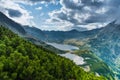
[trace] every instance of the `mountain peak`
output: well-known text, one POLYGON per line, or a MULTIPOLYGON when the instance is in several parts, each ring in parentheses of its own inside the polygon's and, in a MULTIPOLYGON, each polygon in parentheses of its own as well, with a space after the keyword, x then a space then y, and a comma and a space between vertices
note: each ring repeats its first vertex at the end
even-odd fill
POLYGON ((108 24, 116 24, 117 20, 113 20, 113 21, 108 24))

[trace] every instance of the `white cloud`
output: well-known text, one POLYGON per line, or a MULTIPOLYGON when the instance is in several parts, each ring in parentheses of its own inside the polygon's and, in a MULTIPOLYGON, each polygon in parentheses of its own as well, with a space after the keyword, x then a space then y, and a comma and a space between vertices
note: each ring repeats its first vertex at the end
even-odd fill
POLYGON ((86 28, 89 30, 90 30, 103 27, 109 23, 88 23, 90 24, 82 25, 80 26, 86 28))
POLYGON ((5 0, 1 0, 0 3, 0 11, 2 12, 7 16, 16 22, 17 22, 23 25, 31 25, 31 26, 36 24, 31 20, 34 18, 34 17, 30 15, 30 12, 26 10, 16 2, 15 1, 5 0), (7 8, 8 9, 19 10, 17 11, 21 12, 22 15, 19 17, 14 17, 14 18, 9 16, 7 8))
MULTIPOLYGON (((58 30, 62 31, 60 30, 64 31, 71 30, 71 29, 73 26, 73 24, 67 21, 60 20, 59 22, 57 21, 53 21, 53 19, 47 19, 46 21, 41 27, 42 30, 58 30)), ((59 20, 59 19, 58 18, 58 20, 59 20)))
POLYGON ((109 10, 105 7, 103 7, 101 8, 97 10, 96 9, 96 13, 101 14, 103 14, 107 12, 109 10))
POLYGON ((37 10, 42 10, 42 7, 36 7, 38 8, 34 8, 37 10))
POLYGON ((43 4, 47 5, 48 4, 57 4, 55 3, 59 1, 53 0, 13 0, 11 1, 22 3, 26 5, 27 3, 27 5, 31 5, 32 7, 32 5, 43 4))
MULTIPOLYGON (((45 20, 47 21, 40 24, 43 26, 44 24, 45 28, 46 29, 53 29, 51 28, 58 30, 70 30, 70 28, 78 26, 83 26, 88 29, 93 29, 102 26, 102 24, 108 23, 105 21, 111 21, 115 19, 115 18, 119 18, 119 13, 120 13, 119 9, 120 9, 118 6, 119 6, 120 2, 119 0, 58 0, 60 1, 56 0, 22 0, 0 0, 0 11, 1 11, 7 15, 7 16, 15 21, 24 25, 34 25, 36 24, 32 21, 34 17, 30 15, 31 13, 18 3, 21 3, 25 5, 33 5, 31 6, 38 4, 43 4, 48 7, 49 7, 49 4, 53 4, 57 6, 59 3, 62 6, 61 9, 52 11, 53 12, 49 12, 49 19, 45 20), (18 17, 14 17, 14 18, 9 16, 7 8, 10 9, 17 10, 22 13, 22 16, 18 17), (50 25, 50 28, 49 27, 50 25)), ((37 7, 36 10, 42 10, 42 7, 37 7)), ((43 12, 37 15, 44 16, 45 16, 43 12)))
MULTIPOLYGON (((85 0, 60 0, 60 3, 62 6, 60 10, 55 10, 49 13, 49 17, 51 17, 47 20, 52 22, 50 23, 56 24, 56 22, 59 23, 63 22, 61 23, 63 24, 65 22, 72 24, 73 25, 71 25, 67 28, 67 25, 64 25, 64 28, 68 29, 71 27, 75 27, 80 26, 88 29, 89 30, 105 26, 107 23, 115 19, 117 17, 114 15, 119 15, 115 13, 119 11, 116 11, 116 7, 111 6, 111 4, 109 4, 112 0, 85 0)), ((113 3, 112 5, 116 6, 117 3, 113 3)), ((119 3, 120 1, 116 0, 114 1, 119 3)))

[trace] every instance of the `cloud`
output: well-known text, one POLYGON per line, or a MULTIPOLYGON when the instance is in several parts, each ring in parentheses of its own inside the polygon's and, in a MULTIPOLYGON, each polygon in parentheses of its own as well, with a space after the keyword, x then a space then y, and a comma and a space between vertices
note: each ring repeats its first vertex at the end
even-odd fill
MULTIPOLYGON (((60 5, 61 7, 58 8, 56 7, 53 8, 56 9, 50 12, 49 12, 50 10, 46 11, 48 12, 48 14, 47 17, 46 15, 47 13, 45 13, 43 12, 38 15, 40 16, 46 16, 46 17, 46 22, 44 21, 40 23, 40 25, 44 25, 46 30, 50 25, 50 28, 48 29, 55 29, 66 30, 75 29, 81 27, 83 27, 89 29, 89 30, 95 28, 102 26, 105 26, 102 24, 106 24, 113 20, 118 19, 117 22, 118 20, 120 24, 120 0, 11 0, 0 0, 0 11, 1 11, 7 15, 10 18, 14 20, 19 23, 23 24, 24 25, 31 25, 35 24, 33 21, 34 16, 35 15, 31 16, 31 11, 30 13, 29 9, 27 10, 22 6, 25 5, 34 6, 38 5, 41 6, 38 4, 44 5, 42 4, 49 6, 47 7, 51 7, 52 6, 48 4, 53 4, 56 6, 60 5), (19 5, 22 4, 24 4, 23 5, 19 5)), ((37 7, 36 10, 43 10, 42 7, 37 7)))
POLYGON ((94 8, 98 8, 102 6, 103 6, 104 3, 102 1, 98 0, 76 0, 78 1, 74 0, 60 0, 61 5, 65 7, 66 8, 77 10, 81 10, 85 7, 83 6, 88 6, 94 8))
POLYGON ((39 3, 43 4, 47 3, 51 3, 55 4, 57 0, 26 0, 22 1, 22 0, 18 2, 23 2, 24 4, 24 1, 26 5, 26 1, 28 5, 29 4, 34 5, 39 3))
POLYGON ((0 11, 2 12, 8 17, 16 22, 17 22, 23 25, 32 25, 30 26, 34 25, 36 24, 31 20, 34 18, 34 17, 30 15, 30 12, 25 9, 18 3, 13 0, 14 1, 6 0, 1 0, 0 3, 0 11))
POLYGON ((110 5, 112 7, 116 7, 116 8, 120 6, 120 0, 108 0, 108 5, 110 5))
POLYGON ((37 10, 42 10, 42 7, 36 7, 38 8, 34 8, 37 10))
POLYGON ((90 30, 91 29, 96 28, 102 26, 100 25, 105 26, 102 24, 106 24, 110 22, 119 17, 120 19, 119 13, 120 13, 119 9, 120 11, 120 0, 60 0, 60 4, 62 5, 61 9, 56 11, 56 10, 49 13, 50 19, 48 20, 54 23, 54 21, 59 22, 63 22, 65 21, 70 23, 74 25, 70 26, 73 27, 80 26, 80 25, 85 27, 90 30))
POLYGON ((22 13, 20 11, 11 9, 7 9, 8 11, 9 16, 12 17, 21 17, 22 15, 22 13))
POLYGON ((47 2, 54 1, 52 0, 28 0, 26 1, 30 1, 34 3, 35 2, 43 2, 41 1, 47 2))
POLYGON ((80 25, 72 27, 70 28, 73 29, 80 31, 86 31, 87 29, 86 28, 81 26, 82 25, 78 26, 80 25))
POLYGON ((47 22, 46 20, 45 25, 44 23, 41 27, 41 29, 46 30, 60 30, 64 31, 71 30, 71 28, 73 25, 73 24, 67 21, 56 21, 56 19, 54 23, 50 20, 52 19, 47 19, 47 22))
MULTIPOLYGON (((71 26, 72 29, 72 27, 76 27, 80 25, 85 25, 92 22, 93 23, 99 21, 101 21, 96 19, 91 20, 92 18, 97 16, 101 14, 92 11, 93 8, 95 11, 100 9, 102 8, 104 3, 101 1, 93 0, 95 1, 91 0, 60 0, 60 5, 61 3, 62 7, 61 9, 57 11, 53 11, 49 13, 49 17, 50 16, 52 20, 50 20, 54 23, 55 20, 59 22, 59 21, 63 21, 63 22, 65 21, 70 23, 74 25, 71 26)), ((105 11, 104 9, 104 11, 103 14, 105 11)))

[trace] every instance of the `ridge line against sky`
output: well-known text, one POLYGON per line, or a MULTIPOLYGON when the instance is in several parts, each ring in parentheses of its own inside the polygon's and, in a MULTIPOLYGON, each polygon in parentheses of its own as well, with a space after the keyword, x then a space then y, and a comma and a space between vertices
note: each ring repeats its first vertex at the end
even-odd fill
POLYGON ((65 30, 63 31, 74 29, 84 30, 88 29, 89 30, 97 28, 102 27, 108 23, 116 19, 118 24, 120 22, 119 17, 120 19, 120 0, 0 0, 0 11, 2 12, 10 18, 15 21, 23 25, 27 25, 34 26, 40 29, 45 30, 65 30))

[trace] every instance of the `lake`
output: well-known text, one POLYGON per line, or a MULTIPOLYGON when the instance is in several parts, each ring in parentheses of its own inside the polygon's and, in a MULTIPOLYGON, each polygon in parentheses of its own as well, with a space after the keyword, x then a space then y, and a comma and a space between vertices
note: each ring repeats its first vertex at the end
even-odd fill
POLYGON ((67 58, 71 60, 76 64, 78 65, 82 65, 85 64, 84 60, 85 59, 77 55, 69 53, 64 53, 66 54, 61 54, 59 55, 67 58))
MULTIPOLYGON (((69 52, 69 53, 62 54, 58 54, 61 56, 67 58, 71 60, 76 64, 78 65, 82 65, 86 62, 84 62, 84 58, 83 58, 80 56, 73 54, 69 52)), ((75 46, 63 44, 53 43, 47 43, 47 44, 52 46, 56 48, 61 50, 68 51, 79 50, 79 48, 75 46)))
POLYGON ((76 50, 80 49, 78 47, 70 45, 63 44, 53 43, 47 43, 47 44, 52 46, 60 50, 69 51, 76 50))

